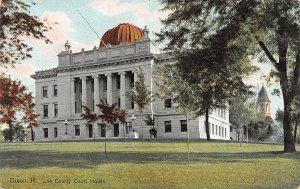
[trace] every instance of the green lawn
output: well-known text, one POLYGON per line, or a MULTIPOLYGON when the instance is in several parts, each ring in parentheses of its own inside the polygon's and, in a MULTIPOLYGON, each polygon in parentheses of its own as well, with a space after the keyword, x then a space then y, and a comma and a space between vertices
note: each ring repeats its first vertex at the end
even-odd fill
POLYGON ((5 189, 40 189, 83 188, 87 189, 112 188, 134 188, 138 189, 145 188, 193 188, 197 189, 204 188, 254 188, 295 188, 300 185, 300 153, 286 154, 281 153, 283 147, 279 145, 245 144, 240 147, 238 143, 204 142, 191 142, 190 164, 187 163, 186 143, 182 141, 162 142, 147 142, 143 144, 139 142, 109 142, 107 154, 103 153, 104 149, 104 142, 98 142, 23 143, 7 144, 0 144, 0 186, 5 189), (28 183, 13 183, 17 179, 23 179, 28 183), (36 182, 29 182, 33 176, 36 182), (64 181, 69 183, 55 183, 64 181), (74 183, 77 181, 82 183, 74 183))

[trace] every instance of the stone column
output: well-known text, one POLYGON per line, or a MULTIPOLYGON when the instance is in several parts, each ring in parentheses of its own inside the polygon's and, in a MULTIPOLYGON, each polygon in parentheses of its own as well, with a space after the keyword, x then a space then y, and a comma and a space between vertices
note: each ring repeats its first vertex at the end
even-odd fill
POLYGON ((85 77, 81 77, 82 83, 82 105, 87 106, 87 87, 86 82, 87 78, 84 76, 85 77))
POLYGON ((121 109, 125 109, 126 107, 126 97, 125 92, 126 94, 125 76, 125 72, 121 72, 119 73, 120 75, 120 99, 121 103, 120 105, 121 109))
POLYGON ((113 74, 109 73, 107 75, 106 73, 107 79, 107 102, 108 104, 112 104, 112 98, 113 100, 112 95, 112 75, 113 74))
POLYGON ((70 99, 71 101, 70 106, 71 110, 70 114, 73 115, 75 115, 75 79, 73 78, 71 78, 71 84, 70 99))
POLYGON ((99 108, 95 105, 100 104, 100 96, 99 77, 98 75, 95 75, 93 76, 94 80, 94 112, 98 112, 99 108))

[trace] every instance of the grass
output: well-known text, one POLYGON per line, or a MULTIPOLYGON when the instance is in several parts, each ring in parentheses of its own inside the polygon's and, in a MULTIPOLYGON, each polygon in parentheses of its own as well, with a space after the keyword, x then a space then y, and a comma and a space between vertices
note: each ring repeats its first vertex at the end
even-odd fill
POLYGON ((133 141, 129 142, 108 142, 108 154, 104 154, 104 142, 68 142, 0 144, 0 186, 6 189, 27 189, 86 188, 90 189, 109 188, 196 188, 231 188, 295 188, 300 185, 300 153, 285 154, 281 153, 283 147, 279 145, 253 144, 243 144, 241 148, 238 143, 204 142, 192 142, 190 146, 191 152, 190 158, 191 162, 187 163, 186 143, 182 141, 162 142, 147 142, 143 144, 133 141), (11 183, 11 178, 25 179, 28 183, 11 183), (54 183, 59 180, 70 180, 70 183, 54 183), (30 183, 31 177, 35 178, 36 182, 30 183), (75 178, 79 183, 75 184, 75 178))

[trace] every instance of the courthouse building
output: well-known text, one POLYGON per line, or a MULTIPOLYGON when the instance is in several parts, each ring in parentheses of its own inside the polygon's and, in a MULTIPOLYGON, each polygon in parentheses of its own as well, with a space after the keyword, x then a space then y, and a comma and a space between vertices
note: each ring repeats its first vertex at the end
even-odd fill
MULTIPOLYGON (((128 99, 125 94, 132 89, 136 80, 136 70, 139 66, 145 74, 146 83, 153 95, 157 90, 155 83, 159 82, 154 75, 154 70, 158 67, 164 64, 169 64, 176 61, 173 57, 167 54, 156 54, 152 53, 151 42, 148 36, 149 31, 146 27, 142 29, 127 23, 123 23, 105 32, 99 45, 90 50, 82 49, 82 52, 72 52, 70 47, 72 44, 66 43, 65 50, 58 54, 58 67, 49 70, 39 71, 30 77, 35 78, 36 92, 36 112, 40 115, 38 119, 39 127, 35 129, 35 136, 37 141, 72 140, 80 139, 80 140, 93 138, 100 139, 106 136, 110 138, 128 138, 141 137, 142 131, 141 120, 136 105, 128 99), (122 109, 127 109, 127 122, 125 126, 118 123, 114 124, 110 130, 106 133, 100 119, 98 123, 89 124, 81 117, 82 109, 82 105, 87 105, 92 111, 99 111, 96 106, 102 100, 110 104, 115 103, 122 109)), ((173 109, 172 98, 165 99, 155 99, 145 110, 145 115, 155 116, 155 128, 157 131, 157 138, 186 138, 187 132, 185 117, 173 109)), ((217 109, 210 113, 209 121, 210 125, 211 138, 216 139, 229 140, 230 136, 229 114, 227 109, 217 109)), ((204 123, 204 115, 194 120, 189 121, 190 137, 194 139, 205 139, 206 135, 204 123)), ((149 127, 144 124, 143 134, 144 138, 150 138, 149 127)))

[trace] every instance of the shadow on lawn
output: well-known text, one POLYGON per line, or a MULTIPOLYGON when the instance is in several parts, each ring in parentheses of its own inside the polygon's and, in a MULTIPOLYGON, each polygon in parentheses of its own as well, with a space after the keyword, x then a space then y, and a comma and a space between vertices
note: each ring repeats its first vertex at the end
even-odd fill
MULTIPOLYGON (((92 168, 98 165, 116 163, 156 163, 183 164, 187 164, 187 153, 166 153, 160 152, 156 153, 118 152, 109 152, 106 154, 102 152, 93 152, 83 153, 73 152, 61 153, 50 151, 5 151, 0 153, 0 168, 27 168, 50 167, 58 167, 81 168, 92 168)), ((281 158, 300 159, 300 153, 287 154, 283 154, 279 152, 252 152, 250 153, 191 153, 190 158, 191 162, 202 162, 215 164, 222 163, 239 163, 237 162, 253 163, 260 159, 281 158)))

